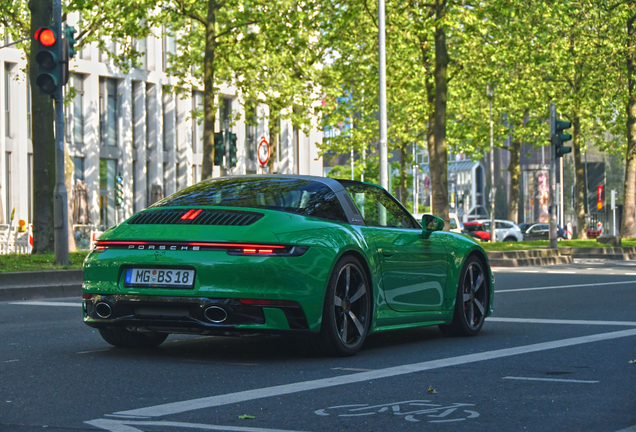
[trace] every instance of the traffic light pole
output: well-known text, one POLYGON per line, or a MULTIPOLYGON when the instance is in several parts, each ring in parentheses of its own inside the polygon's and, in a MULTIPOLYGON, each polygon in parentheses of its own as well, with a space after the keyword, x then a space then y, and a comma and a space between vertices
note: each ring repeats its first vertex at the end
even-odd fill
MULTIPOLYGON (((64 165, 64 136, 63 101, 63 85, 60 84, 54 95, 55 107, 55 153, 56 183, 54 191, 54 229, 55 251, 55 264, 60 265, 69 265, 68 224, 67 191, 65 186, 64 165)), ((57 35, 61 35, 62 19, 62 15, 61 0, 54 0, 53 4, 54 26, 57 35)), ((58 58, 62 59, 62 50, 63 44, 59 43, 59 54, 58 58)))
POLYGON ((551 102, 550 107, 550 147, 551 153, 550 186, 550 201, 549 224, 549 244, 551 249, 557 249, 558 242, 557 239, 556 204, 555 196, 556 192, 556 155, 556 146, 552 139, 556 136, 556 111, 555 104, 551 102))

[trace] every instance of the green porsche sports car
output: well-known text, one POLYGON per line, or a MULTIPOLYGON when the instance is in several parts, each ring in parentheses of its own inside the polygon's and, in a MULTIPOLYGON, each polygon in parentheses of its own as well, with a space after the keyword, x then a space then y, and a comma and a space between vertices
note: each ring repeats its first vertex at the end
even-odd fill
POLYGON ((98 329, 105 341, 119 347, 150 347, 160 345, 170 333, 221 335, 261 332, 274 333, 302 333, 311 338, 328 354, 345 356, 357 353, 370 333, 419 326, 438 325, 445 334, 476 335, 492 312, 494 280, 484 249, 464 235, 443 231, 444 220, 432 215, 423 215, 422 227, 399 202, 379 186, 367 183, 306 176, 265 175, 221 178, 204 181, 173 194, 104 233, 84 263, 83 303, 84 323, 98 329))

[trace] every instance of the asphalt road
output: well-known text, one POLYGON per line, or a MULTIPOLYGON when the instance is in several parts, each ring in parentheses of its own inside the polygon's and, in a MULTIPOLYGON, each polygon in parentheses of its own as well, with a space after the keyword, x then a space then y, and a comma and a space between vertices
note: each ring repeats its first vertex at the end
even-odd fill
POLYGON ((0 431, 19 432, 49 430, 103 430, 115 432, 208 430, 243 432, 292 431, 506 431, 636 431, 636 361, 636 327, 636 263, 588 261, 568 265, 533 268, 496 269, 495 313, 476 338, 444 338, 436 327, 371 335, 362 351, 353 358, 321 358, 301 350, 288 339, 276 337, 239 338, 172 336, 156 350, 126 350, 110 348, 95 331, 82 324, 79 298, 0 303, 0 431))

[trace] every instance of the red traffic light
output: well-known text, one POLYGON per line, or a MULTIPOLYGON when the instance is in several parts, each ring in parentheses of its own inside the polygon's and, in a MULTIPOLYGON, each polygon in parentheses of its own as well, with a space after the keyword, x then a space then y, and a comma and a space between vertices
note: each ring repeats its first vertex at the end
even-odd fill
POLYGON ((49 47, 56 43, 56 36, 54 32, 49 28, 39 28, 35 33, 34 37, 44 46, 49 47))

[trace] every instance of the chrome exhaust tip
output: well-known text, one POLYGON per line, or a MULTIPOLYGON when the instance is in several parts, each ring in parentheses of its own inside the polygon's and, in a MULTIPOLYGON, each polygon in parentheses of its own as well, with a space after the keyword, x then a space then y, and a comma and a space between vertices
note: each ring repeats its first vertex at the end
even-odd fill
POLYGON ((98 317, 104 319, 106 319, 110 317, 112 313, 112 309, 110 305, 108 303, 104 302, 98 302, 95 306, 95 312, 98 317))
POLYGON ((228 315, 226 311, 222 308, 217 306, 210 306, 204 310, 204 315, 206 319, 214 323, 222 323, 227 319, 228 315))

